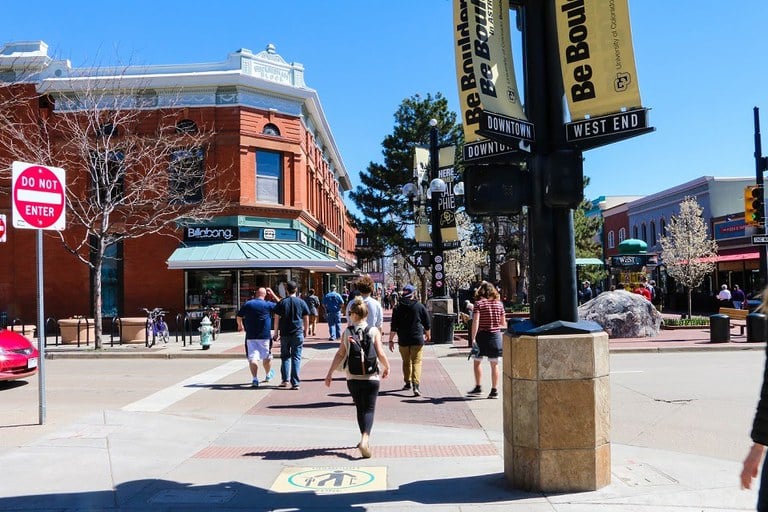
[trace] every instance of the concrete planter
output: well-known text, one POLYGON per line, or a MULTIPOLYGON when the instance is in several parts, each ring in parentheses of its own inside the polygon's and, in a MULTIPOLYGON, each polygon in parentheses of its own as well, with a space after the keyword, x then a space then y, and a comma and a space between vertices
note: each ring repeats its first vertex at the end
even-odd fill
POLYGON ((147 317, 127 317, 120 319, 121 323, 121 334, 120 339, 121 343, 146 343, 146 335, 147 317))
POLYGON ((72 344, 80 342, 82 344, 95 343, 94 318, 71 318, 69 319, 62 319, 58 321, 61 337, 62 344, 72 344))

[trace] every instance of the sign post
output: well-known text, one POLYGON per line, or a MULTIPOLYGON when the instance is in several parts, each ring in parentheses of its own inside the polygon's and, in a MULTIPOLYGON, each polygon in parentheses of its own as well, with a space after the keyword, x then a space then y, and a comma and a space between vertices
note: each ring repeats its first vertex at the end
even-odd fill
POLYGON ((37 229, 37 253, 38 321, 37 328, 38 348, 40 356, 38 373, 39 385, 39 424, 44 424, 46 415, 45 386, 45 344, 46 338, 44 318, 43 245, 42 230, 65 230, 65 212, 66 194, 64 169, 15 161, 12 165, 12 226, 18 229, 37 229))

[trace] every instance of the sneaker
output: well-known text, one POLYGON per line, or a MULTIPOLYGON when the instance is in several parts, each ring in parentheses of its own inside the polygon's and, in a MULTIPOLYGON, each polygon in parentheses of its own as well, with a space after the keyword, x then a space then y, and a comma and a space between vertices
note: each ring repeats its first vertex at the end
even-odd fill
POLYGON ((498 392, 496 388, 492 388, 488 396, 489 399, 497 399, 498 397, 498 392))
POLYGON ((411 384, 412 383, 408 382, 403 386, 402 390, 410 390, 411 388, 411 384))
POLYGON ((295 385, 290 388, 292 390, 300 390, 300 386, 299 385, 295 385))
POLYGON ((329 341, 335 341, 335 338, 331 336, 330 338, 329 336, 329 341))
POLYGON ((278 387, 282 388, 286 388, 289 387, 289 383, 288 381, 284 381, 280 383, 278 387))
POLYGON ((420 390, 418 385, 414 384, 413 387, 413 395, 416 397, 421 396, 420 390))
POLYGON ((270 370, 267 374, 264 380, 264 382, 268 382, 273 378, 275 374, 275 370, 274 369, 270 369, 270 370))
POLYGON ((477 385, 472 389, 472 390, 467 393, 470 395, 477 395, 482 393, 482 389, 481 386, 477 385))
POLYGON ((255 378, 252 380, 251 387, 256 388, 260 387, 259 386, 259 382, 257 378, 255 378))

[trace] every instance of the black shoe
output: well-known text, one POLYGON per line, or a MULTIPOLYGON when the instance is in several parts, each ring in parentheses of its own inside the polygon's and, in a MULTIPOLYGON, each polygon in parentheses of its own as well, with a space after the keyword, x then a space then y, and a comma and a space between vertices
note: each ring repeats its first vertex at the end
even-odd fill
POLYGON ((408 382, 403 386, 402 390, 410 390, 411 388, 411 384, 412 383, 408 382))
POLYGON ((489 399, 497 399, 498 397, 498 392, 496 388, 492 388, 488 396, 489 399))
POLYGON ((418 385, 414 384, 413 387, 413 395, 416 397, 421 396, 420 390, 418 385))
POLYGON ((470 395, 477 395, 482 393, 482 389, 481 386, 477 385, 472 390, 467 393, 470 395))

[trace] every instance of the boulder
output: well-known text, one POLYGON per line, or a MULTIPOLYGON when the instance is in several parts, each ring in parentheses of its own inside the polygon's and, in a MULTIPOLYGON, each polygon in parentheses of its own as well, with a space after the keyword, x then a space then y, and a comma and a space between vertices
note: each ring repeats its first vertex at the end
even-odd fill
POLYGON ((578 315, 580 319, 593 321, 602 326, 610 338, 652 337, 658 335, 662 321, 662 317, 652 304, 641 295, 622 290, 604 292, 593 299, 585 303, 578 308, 578 315))

